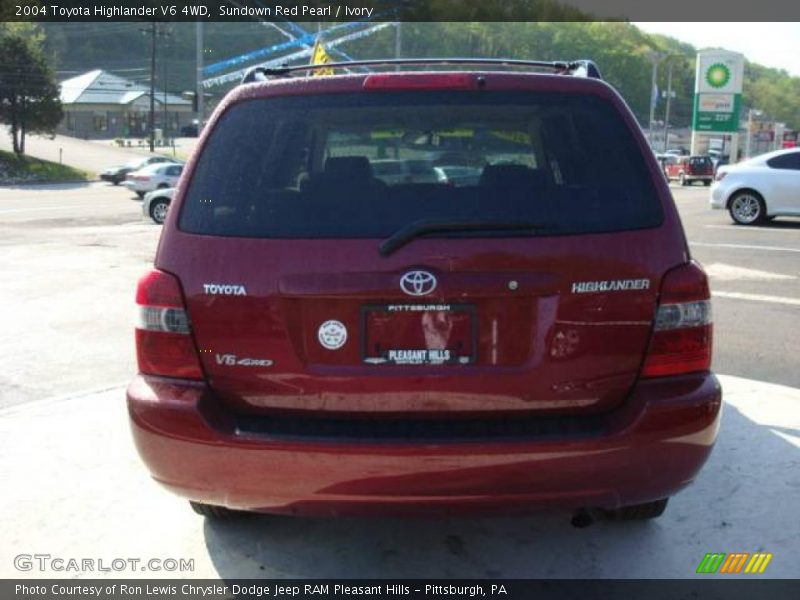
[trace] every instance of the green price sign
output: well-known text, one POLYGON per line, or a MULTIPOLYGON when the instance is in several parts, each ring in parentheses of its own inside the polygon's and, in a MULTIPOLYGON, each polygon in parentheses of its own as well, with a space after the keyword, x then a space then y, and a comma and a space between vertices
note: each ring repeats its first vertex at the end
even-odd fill
POLYGON ((697 93, 695 97, 693 127, 695 131, 731 133, 738 131, 739 127, 741 107, 741 94, 705 93, 697 93))

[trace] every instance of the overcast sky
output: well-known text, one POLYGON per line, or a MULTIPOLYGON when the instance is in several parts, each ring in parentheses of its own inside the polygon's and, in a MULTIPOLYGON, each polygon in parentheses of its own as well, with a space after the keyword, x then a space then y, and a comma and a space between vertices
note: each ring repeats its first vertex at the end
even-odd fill
POLYGON ((744 54, 748 60, 767 66, 784 69, 794 76, 800 76, 800 22, 774 23, 746 23, 637 22, 633 23, 648 32, 665 34, 698 47, 720 47, 744 54))

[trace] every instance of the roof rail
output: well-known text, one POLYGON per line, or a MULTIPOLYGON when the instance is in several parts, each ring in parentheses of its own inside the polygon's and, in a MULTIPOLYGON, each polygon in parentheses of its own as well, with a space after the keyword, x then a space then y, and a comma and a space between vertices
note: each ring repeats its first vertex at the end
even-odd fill
POLYGON ((241 84, 267 80, 271 78, 281 78, 290 76, 295 72, 310 71, 322 69, 341 69, 357 67, 386 67, 442 65, 464 66, 469 65, 494 67, 533 68, 552 70, 559 74, 602 79, 599 69, 593 61, 589 60, 557 61, 542 61, 507 59, 461 58, 409 58, 405 59, 388 59, 360 60, 311 65, 282 65, 278 67, 253 67, 243 77, 241 84))

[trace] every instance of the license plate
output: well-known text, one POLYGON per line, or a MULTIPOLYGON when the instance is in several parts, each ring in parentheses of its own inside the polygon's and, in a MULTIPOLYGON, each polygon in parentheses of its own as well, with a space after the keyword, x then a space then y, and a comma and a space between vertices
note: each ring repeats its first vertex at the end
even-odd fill
POLYGON ((400 303, 381 305, 369 305, 362 307, 362 359, 367 364, 411 365, 463 365, 475 362, 477 335, 477 322, 475 306, 466 304, 426 303, 400 303))

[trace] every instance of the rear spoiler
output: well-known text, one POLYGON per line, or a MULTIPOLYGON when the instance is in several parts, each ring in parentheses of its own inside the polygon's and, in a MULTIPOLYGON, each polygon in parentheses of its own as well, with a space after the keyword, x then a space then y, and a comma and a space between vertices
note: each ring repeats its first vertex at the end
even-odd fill
POLYGON ((565 75, 602 79, 599 69, 592 60, 555 61, 537 61, 505 59, 459 58, 409 58, 407 59, 391 59, 361 60, 329 63, 273 67, 255 67, 249 70, 242 79, 242 84, 268 80, 272 78, 282 78, 289 77, 298 72, 309 72, 322 69, 379 68, 396 68, 402 66, 412 67, 429 66, 473 66, 490 67, 497 71, 512 68, 534 70, 546 70, 565 75))

